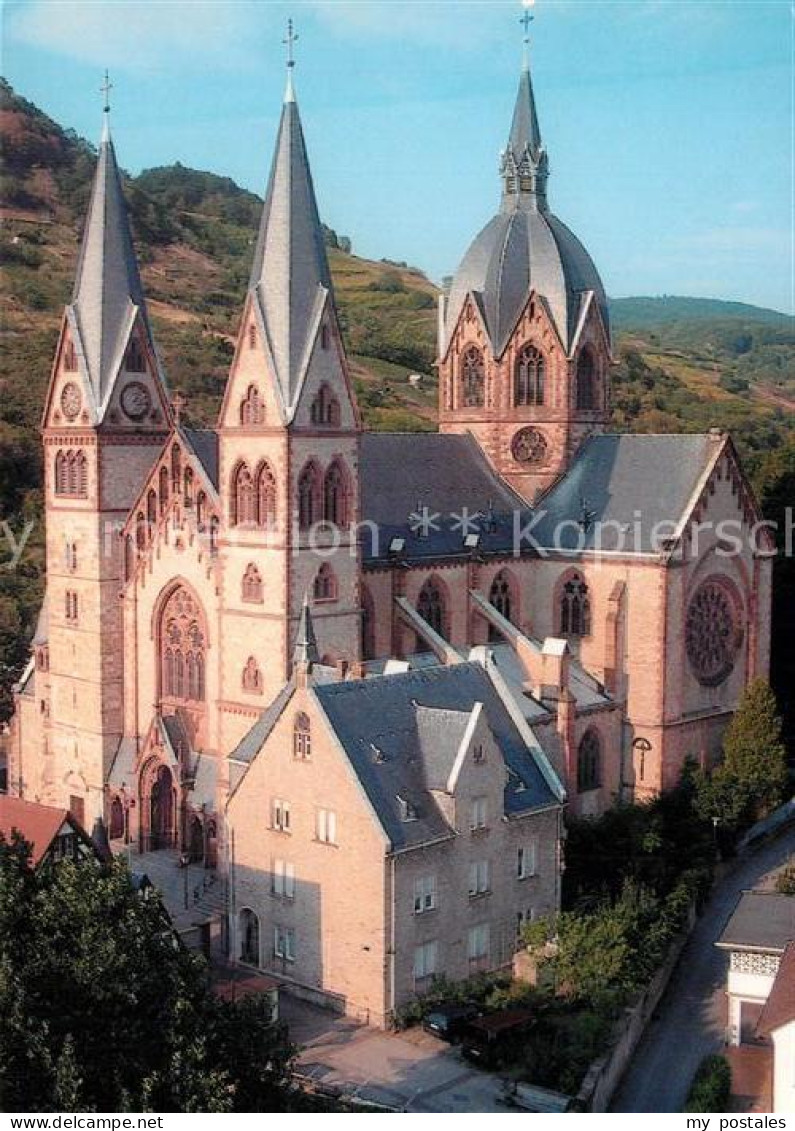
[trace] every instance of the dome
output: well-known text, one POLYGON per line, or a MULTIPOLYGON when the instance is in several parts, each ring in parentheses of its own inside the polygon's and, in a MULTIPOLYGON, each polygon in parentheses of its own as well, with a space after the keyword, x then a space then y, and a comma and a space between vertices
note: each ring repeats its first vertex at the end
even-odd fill
POLYGON ((607 300, 599 274, 587 251, 571 230, 549 211, 546 200, 547 156, 541 142, 529 70, 523 68, 508 146, 502 158, 503 197, 501 209, 476 237, 461 262, 452 285, 446 311, 444 348, 445 352, 468 295, 472 293, 481 310, 492 349, 497 357, 501 354, 532 290, 544 299, 566 350, 571 348, 584 302, 592 292, 606 329, 609 334, 607 300))

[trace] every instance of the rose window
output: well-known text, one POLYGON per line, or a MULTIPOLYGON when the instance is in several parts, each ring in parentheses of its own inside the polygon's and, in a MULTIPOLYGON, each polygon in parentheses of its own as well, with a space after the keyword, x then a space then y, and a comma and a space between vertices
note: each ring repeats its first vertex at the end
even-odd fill
POLYGON ((512 444, 512 453, 515 460, 522 463, 541 463, 546 459, 548 447, 546 439, 542 432, 535 428, 524 428, 514 436, 512 444))
POLYGON ((726 588, 716 581, 707 580, 698 588, 689 605, 686 621, 686 648, 689 661, 698 680, 703 686, 714 687, 725 681, 733 669, 742 640, 742 630, 738 622, 735 604, 726 588))

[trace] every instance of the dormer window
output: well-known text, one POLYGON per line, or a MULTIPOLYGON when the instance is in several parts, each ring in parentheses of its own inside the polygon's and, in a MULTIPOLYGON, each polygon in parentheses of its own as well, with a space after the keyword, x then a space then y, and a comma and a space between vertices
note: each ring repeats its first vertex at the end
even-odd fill
POLYGON ((403 822, 410 822, 418 819, 418 811, 415 805, 410 801, 398 794, 396 798, 399 807, 400 817, 403 822))

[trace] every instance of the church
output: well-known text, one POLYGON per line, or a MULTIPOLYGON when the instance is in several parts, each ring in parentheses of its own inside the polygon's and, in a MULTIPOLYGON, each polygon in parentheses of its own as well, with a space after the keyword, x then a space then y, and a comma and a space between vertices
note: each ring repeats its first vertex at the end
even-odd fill
POLYGON ((64 314, 42 421, 45 474, 47 590, 26 670, 16 690, 9 770, 12 791, 29 800, 68 809, 88 828, 101 818, 114 849, 185 854, 226 878, 226 940, 234 958, 275 973, 299 989, 378 1025, 440 972, 454 978, 509 962, 521 923, 559 908, 564 812, 593 817, 618 802, 647 799, 676 784, 687 758, 710 766, 745 685, 769 670, 771 546, 730 436, 609 434, 611 350, 609 305, 598 272, 583 244, 549 208, 549 163, 526 60, 494 189, 499 209, 471 244, 438 308, 439 431, 431 434, 365 432, 348 370, 291 67, 231 369, 215 429, 188 428, 158 358, 106 115, 72 298, 64 314))

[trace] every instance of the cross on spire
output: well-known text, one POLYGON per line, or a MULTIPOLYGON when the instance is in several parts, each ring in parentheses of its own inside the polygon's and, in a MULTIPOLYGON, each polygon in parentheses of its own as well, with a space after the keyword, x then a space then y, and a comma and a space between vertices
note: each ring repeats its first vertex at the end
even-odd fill
POLYGON ((294 31, 293 20, 289 18, 287 24, 287 34, 285 38, 282 42, 287 48, 287 66, 290 70, 295 67, 294 50, 294 45, 299 37, 294 31))
POLYGON ((104 81, 100 88, 100 92, 103 96, 104 103, 103 108, 104 113, 109 113, 110 109, 109 95, 111 90, 113 89, 113 84, 110 82, 107 68, 104 73, 104 81))
POLYGON ((186 398, 181 393, 176 392, 172 399, 171 404, 174 416, 175 423, 180 425, 182 413, 187 403, 186 398))
POLYGON ((524 32, 524 42, 526 48, 529 44, 530 35, 529 37, 530 25, 534 18, 530 10, 536 0, 522 0, 524 9, 524 13, 519 22, 523 26, 524 32))

